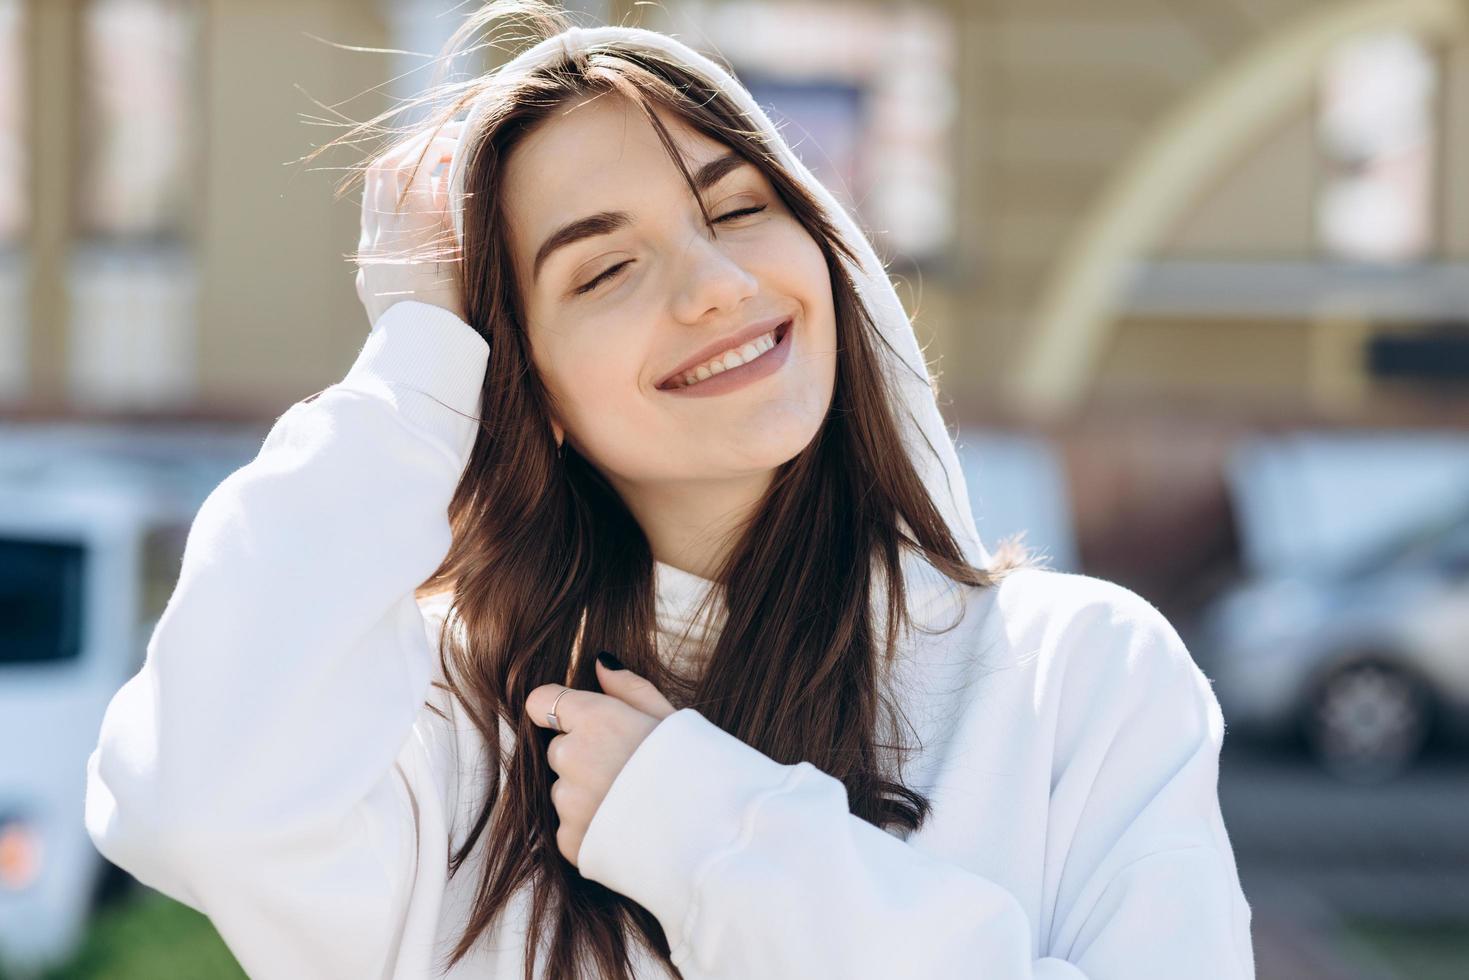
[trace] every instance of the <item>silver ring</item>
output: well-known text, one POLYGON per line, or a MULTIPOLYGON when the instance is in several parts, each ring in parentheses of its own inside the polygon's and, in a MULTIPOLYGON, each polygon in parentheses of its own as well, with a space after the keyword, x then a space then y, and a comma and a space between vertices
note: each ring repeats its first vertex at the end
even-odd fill
POLYGON ((567 687, 559 694, 553 703, 551 711, 546 715, 549 725, 558 732, 562 731, 556 711, 558 701, 573 689, 567 687))

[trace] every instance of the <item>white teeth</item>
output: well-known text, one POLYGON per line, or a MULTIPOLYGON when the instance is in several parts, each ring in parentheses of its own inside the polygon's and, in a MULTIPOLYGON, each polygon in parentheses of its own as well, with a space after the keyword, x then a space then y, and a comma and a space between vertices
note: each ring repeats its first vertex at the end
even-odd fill
POLYGON ((729 351, 694 369, 685 373, 681 378, 682 386, 686 387, 753 360, 776 346, 775 330, 736 349, 729 351))

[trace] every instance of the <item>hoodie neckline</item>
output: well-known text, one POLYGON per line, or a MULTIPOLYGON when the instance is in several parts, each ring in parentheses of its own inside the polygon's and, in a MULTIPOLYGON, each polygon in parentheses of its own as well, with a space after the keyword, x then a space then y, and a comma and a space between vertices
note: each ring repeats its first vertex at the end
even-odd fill
POLYGON ((702 661, 718 641, 726 609, 716 582, 655 559, 654 577, 659 655, 664 662, 685 668, 702 661), (700 604, 712 591, 712 595, 703 616, 698 614, 700 604))
MULTIPOLYGON (((658 655, 665 664, 686 673, 702 665, 719 639, 728 609, 716 582, 654 559, 654 583, 658 655), (711 589, 713 593, 701 616, 699 606, 711 589)), ((900 560, 906 593, 905 605, 913 624, 930 630, 952 624, 952 613, 963 610, 965 589, 927 561, 922 554, 904 548, 900 560)), ((885 576, 877 568, 872 590, 874 636, 882 636, 886 625, 885 576)))

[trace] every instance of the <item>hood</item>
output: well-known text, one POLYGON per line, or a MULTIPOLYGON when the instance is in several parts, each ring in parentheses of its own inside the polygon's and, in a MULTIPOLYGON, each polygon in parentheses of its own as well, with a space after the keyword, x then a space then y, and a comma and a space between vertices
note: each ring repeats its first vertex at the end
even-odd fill
MULTIPOLYGON (((641 47, 675 58, 725 93, 766 136, 784 166, 823 205, 861 263, 859 268, 842 259, 886 344, 877 344, 878 353, 900 399, 897 414, 905 449, 968 561, 980 569, 990 565, 990 556, 979 538, 955 445, 941 415, 927 366, 908 316, 871 243, 851 215, 801 161, 744 86, 720 65, 672 36, 642 28, 605 26, 571 28, 535 44, 495 71, 496 78, 509 82, 536 68, 564 58, 568 54, 609 45, 641 47)), ((705 622, 694 622, 693 612, 699 598, 712 582, 658 561, 655 569, 660 633, 688 638, 699 648, 716 636, 722 612, 716 599, 705 622)), ((925 562, 904 560, 910 610, 916 611, 953 584, 925 562)), ((462 203, 463 173, 469 141, 463 141, 454 152, 448 176, 449 205, 457 239, 462 241, 462 203)), ((477 116, 487 102, 483 99, 472 108, 463 131, 477 132, 477 116)))

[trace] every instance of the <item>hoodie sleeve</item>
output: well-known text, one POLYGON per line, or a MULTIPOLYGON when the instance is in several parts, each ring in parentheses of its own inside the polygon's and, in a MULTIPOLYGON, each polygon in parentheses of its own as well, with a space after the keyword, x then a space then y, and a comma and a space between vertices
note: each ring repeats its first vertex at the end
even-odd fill
POLYGON ((1122 586, 1103 583, 1115 598, 1075 614, 1068 629, 1052 632, 1054 671, 1069 672, 1046 697, 1058 726, 1049 810, 1033 816, 1046 824, 1047 868, 1061 866, 1061 886, 1046 890, 1048 937, 1040 935, 1017 897, 998 882, 928 853, 850 813, 844 784, 808 762, 781 765, 686 707, 665 718, 631 756, 589 825, 578 859, 581 873, 633 898, 661 920, 676 964, 691 979, 797 975, 804 978, 983 977, 989 980, 1252 980, 1253 966, 1246 905, 1219 810, 1216 783, 1223 722, 1210 687, 1161 613, 1122 586))
POLYGON ((429 731, 425 707, 436 665, 429 628, 413 592, 442 562, 451 540, 446 510, 473 445, 488 344, 454 314, 422 302, 401 302, 384 312, 343 380, 290 407, 273 425, 255 458, 219 483, 193 518, 174 591, 150 638, 142 668, 112 696, 86 767, 85 827, 102 854, 144 883, 207 914, 249 976, 267 978, 386 976, 393 970, 408 917, 438 898, 419 875, 435 876, 446 859, 446 812, 452 812, 442 734, 429 731))

